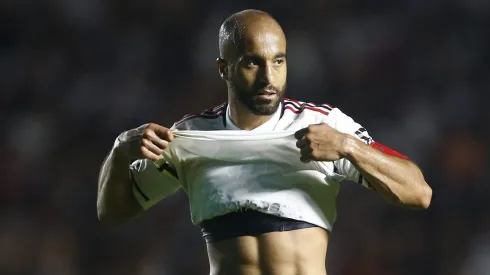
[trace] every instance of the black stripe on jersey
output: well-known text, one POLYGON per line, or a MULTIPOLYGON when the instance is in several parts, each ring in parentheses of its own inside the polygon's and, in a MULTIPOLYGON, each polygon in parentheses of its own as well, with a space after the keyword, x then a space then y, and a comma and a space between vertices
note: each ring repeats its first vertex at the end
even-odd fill
POLYGON ((355 132, 355 136, 356 135, 367 144, 371 144, 372 142, 372 138, 364 134, 367 134, 367 130, 365 128, 361 127, 355 132))
POLYGON ((224 110, 226 110, 226 105, 224 102, 224 105, 221 105, 212 109, 207 110, 198 115, 188 114, 186 115, 181 119, 175 123, 175 125, 179 125, 184 122, 190 119, 196 118, 200 118, 211 119, 217 118, 222 115, 223 115, 224 110))
POLYGON ((359 131, 356 131, 356 134, 360 134, 364 132, 366 132, 368 131, 364 128, 362 127, 357 130, 359 131))
POLYGON ((165 163, 161 165, 158 169, 158 171, 163 172, 164 170, 167 171, 173 176, 177 179, 179 179, 176 169, 170 163, 166 162, 165 163))
POLYGON ((150 200, 148 196, 143 192, 136 181, 133 177, 131 173, 130 174, 131 180, 137 191, 143 198, 145 201, 149 201, 150 200))
POLYGON ((327 109, 325 110, 331 111, 332 109, 332 107, 327 104, 320 104, 301 102, 290 99, 285 99, 287 103, 290 103, 297 108, 300 108, 305 105, 309 107, 320 108, 327 109))
POLYGON ((280 120, 283 116, 285 111, 285 102, 283 98, 280 99, 280 100, 282 104, 281 105, 281 109, 280 120))
POLYGON ((310 103, 306 103, 302 102, 299 106, 297 102, 289 101, 289 100, 284 103, 285 105, 290 105, 299 111, 303 110, 306 107, 310 107, 314 108, 323 109, 329 112, 333 109, 324 104, 322 105, 318 105, 310 103))
POLYGON ((201 114, 203 115, 216 115, 219 111, 223 110, 223 107, 226 106, 226 102, 224 103, 223 103, 213 108, 206 110, 201 114))
POLYGON ((332 110, 332 108, 325 104, 323 104, 319 105, 310 103, 306 103, 307 106, 317 108, 322 108, 327 110, 330 111, 332 110))

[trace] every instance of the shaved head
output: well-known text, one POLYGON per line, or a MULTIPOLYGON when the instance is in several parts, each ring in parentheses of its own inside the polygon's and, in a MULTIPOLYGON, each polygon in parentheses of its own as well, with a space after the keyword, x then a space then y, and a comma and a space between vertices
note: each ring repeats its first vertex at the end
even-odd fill
POLYGON ((284 32, 278 22, 270 15, 264 11, 249 9, 251 10, 246 10, 233 14, 224 21, 219 31, 219 45, 220 57, 224 59, 234 59, 238 53, 243 50, 244 44, 259 33, 268 32, 278 36, 285 40, 284 32))
POLYGON ((266 12, 255 10, 245 10, 229 16, 221 26, 219 32, 219 48, 220 56, 217 61, 217 67, 221 76, 227 83, 230 105, 247 110, 254 115, 263 116, 270 116, 277 110, 280 103, 280 98, 285 94, 287 69, 286 62, 286 40, 284 32, 278 22, 266 12))

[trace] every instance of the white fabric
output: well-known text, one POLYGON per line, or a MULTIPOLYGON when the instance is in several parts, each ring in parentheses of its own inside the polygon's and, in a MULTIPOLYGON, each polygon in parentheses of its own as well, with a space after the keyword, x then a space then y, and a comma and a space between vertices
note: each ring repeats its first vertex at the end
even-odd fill
POLYGON ((335 198, 338 192, 338 184, 344 177, 333 172, 333 163, 312 162, 305 164, 300 161, 299 149, 295 147, 296 140, 292 131, 267 132, 263 133, 249 133, 242 131, 180 131, 175 133, 176 138, 162 160, 174 163, 179 175, 181 183, 189 198, 192 217, 194 223, 246 207, 254 208, 263 212, 305 221, 330 229, 335 218, 335 198))
MULTIPOLYGON (((282 116, 276 113, 269 121, 253 131, 238 130, 229 117, 227 109, 216 112, 224 112, 226 125, 222 116, 213 119, 201 118, 194 118, 173 126, 175 139, 159 161, 154 164, 148 160, 138 160, 132 164, 131 171, 139 191, 135 186, 135 196, 146 210, 163 198, 181 188, 188 194, 193 224, 198 224, 204 220, 246 207, 274 215, 310 222, 331 231, 336 218, 336 199, 341 181, 345 179, 358 181, 361 173, 347 160, 343 159, 333 162, 311 162, 306 164, 301 162, 299 150, 295 145, 294 132, 311 124, 325 123, 342 132, 350 134, 368 143, 372 141, 367 132, 357 123, 339 110, 335 108, 326 115, 318 112, 307 110, 297 113, 286 110, 282 116), (166 162, 170 163, 176 169, 178 180, 165 170, 161 173, 156 169, 166 162)), ((363 181, 363 185, 367 187, 367 182, 363 181)))

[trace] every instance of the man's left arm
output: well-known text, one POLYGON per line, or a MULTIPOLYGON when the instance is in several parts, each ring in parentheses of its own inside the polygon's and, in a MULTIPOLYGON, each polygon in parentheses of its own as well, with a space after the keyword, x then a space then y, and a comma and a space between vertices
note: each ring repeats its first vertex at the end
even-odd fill
POLYGON ((366 182, 389 202, 397 205, 420 209, 427 209, 430 205, 432 194, 432 190, 426 182, 422 173, 418 166, 407 158, 393 150, 375 142, 368 145, 349 134, 338 133, 343 136, 339 139, 343 139, 341 149, 342 156, 356 167, 366 182))
POLYGON ((301 149, 301 160, 305 162, 314 161, 332 161, 339 173, 350 179, 376 191, 387 201, 393 204, 409 208, 425 209, 429 207, 432 195, 432 190, 426 182, 422 173, 418 166, 403 155, 385 146, 373 141, 364 128, 337 109, 334 120, 327 123, 315 124, 296 132, 297 147, 301 149))

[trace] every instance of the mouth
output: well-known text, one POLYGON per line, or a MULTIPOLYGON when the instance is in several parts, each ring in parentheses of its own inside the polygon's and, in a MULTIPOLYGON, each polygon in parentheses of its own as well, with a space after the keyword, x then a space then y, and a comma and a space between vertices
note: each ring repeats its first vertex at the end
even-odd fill
POLYGON ((271 85, 269 84, 258 91, 257 95, 264 95, 268 96, 275 95, 277 92, 273 85, 271 85))
POLYGON ((277 93, 273 90, 265 89, 261 91, 256 95, 265 95, 267 96, 274 95, 277 93))
POLYGON ((266 90, 262 91, 256 95, 256 98, 268 101, 270 101, 276 98, 276 92, 272 91, 269 91, 266 90))

